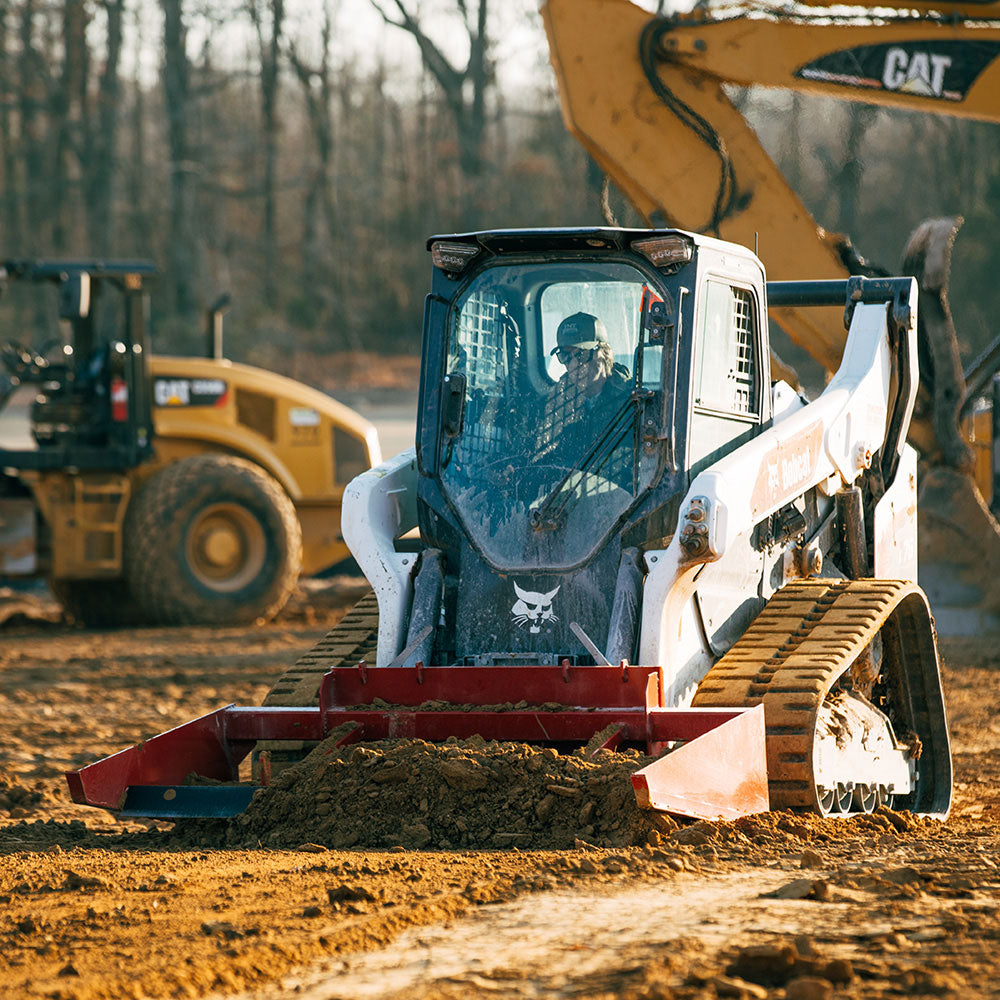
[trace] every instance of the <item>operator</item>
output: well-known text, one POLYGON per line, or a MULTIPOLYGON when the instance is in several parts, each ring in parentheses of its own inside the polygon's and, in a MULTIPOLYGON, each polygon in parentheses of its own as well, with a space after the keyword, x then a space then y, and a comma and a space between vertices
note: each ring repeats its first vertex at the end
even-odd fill
POLYGON ((557 345, 551 352, 567 368, 559 383, 563 393, 575 394, 586 399, 606 394, 619 398, 629 391, 629 374, 627 369, 615 361, 604 323, 597 317, 585 312, 578 312, 563 319, 557 330, 557 345))
POLYGON ((628 370, 615 360, 604 323, 597 316, 584 312, 577 312, 563 319, 557 329, 556 346, 551 352, 567 368, 546 400, 539 428, 538 461, 572 468, 586 458, 589 446, 625 404, 630 395, 631 385, 628 370))

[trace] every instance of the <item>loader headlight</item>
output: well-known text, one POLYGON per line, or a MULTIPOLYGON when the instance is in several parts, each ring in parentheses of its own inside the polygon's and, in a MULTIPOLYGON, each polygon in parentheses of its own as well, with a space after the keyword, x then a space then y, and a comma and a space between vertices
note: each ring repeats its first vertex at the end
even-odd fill
POLYGON ((436 241, 431 246, 431 255, 434 266, 450 274, 457 274, 462 272, 475 256, 479 255, 480 249, 477 245, 472 244, 444 241, 436 241))
POLYGON ((693 253, 693 246, 689 239, 679 234, 671 234, 650 238, 640 239, 632 242, 631 247, 647 258, 655 267, 663 268, 686 263, 692 259, 693 253))
POLYGON ((696 496, 690 499, 682 514, 678 530, 680 545, 688 560, 708 560, 718 557, 718 509, 706 496, 696 496))

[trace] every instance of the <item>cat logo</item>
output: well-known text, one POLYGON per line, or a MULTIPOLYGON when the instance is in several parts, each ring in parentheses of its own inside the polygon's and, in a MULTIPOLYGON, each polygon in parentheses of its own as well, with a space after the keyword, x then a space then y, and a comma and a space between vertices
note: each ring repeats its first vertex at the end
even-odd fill
POLYGON ((886 90, 930 97, 943 97, 945 74, 953 62, 950 56, 919 50, 910 52, 900 47, 890 47, 887 51, 881 80, 886 90))
POLYGON ((186 379, 157 379, 154 384, 154 401, 157 406, 185 406, 190 404, 190 382, 186 379))
POLYGON ((513 585, 517 600, 510 611, 514 622, 519 628, 530 622, 529 632, 533 634, 540 634, 542 624, 560 621, 552 609, 552 602, 559 590, 559 586, 547 593, 534 592, 523 590, 515 582, 513 585))
POLYGON ((156 407, 221 406, 227 399, 227 384, 224 380, 212 378, 192 378, 161 376, 154 379, 153 388, 153 400, 156 407))
POLYGON ((833 86, 843 86, 858 90, 877 90, 917 98, 958 102, 963 101, 984 70, 1000 55, 1000 42, 970 41, 940 38, 931 43, 901 40, 891 43, 867 45, 827 53, 794 71, 797 77, 833 86))

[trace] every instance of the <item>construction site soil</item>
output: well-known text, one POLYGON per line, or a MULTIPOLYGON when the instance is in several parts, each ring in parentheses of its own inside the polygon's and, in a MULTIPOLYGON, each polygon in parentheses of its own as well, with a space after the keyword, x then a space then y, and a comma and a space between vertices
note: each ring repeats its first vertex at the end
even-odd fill
POLYGON ((727 823, 678 823, 638 811, 627 778, 642 759, 604 752, 568 754, 496 743, 322 745, 257 796, 245 815, 230 823, 120 823, 107 813, 71 804, 61 773, 230 702, 259 704, 277 677, 336 622, 359 590, 347 580, 302 590, 278 621, 249 629, 146 629, 98 632, 67 627, 44 596, 7 593, 0 610, 0 996, 65 1000, 178 997, 445 998, 472 996, 606 998, 784 997, 788 1000, 888 996, 996 996, 1000 991, 1000 657, 994 638, 941 641, 956 772, 956 805, 945 823, 887 810, 841 821, 778 812, 727 823))

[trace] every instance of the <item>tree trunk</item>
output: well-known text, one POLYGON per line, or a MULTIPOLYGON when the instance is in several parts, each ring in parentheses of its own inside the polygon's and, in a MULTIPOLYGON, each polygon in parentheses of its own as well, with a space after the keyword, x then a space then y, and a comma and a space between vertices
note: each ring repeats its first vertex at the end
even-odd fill
POLYGON ((262 285, 265 303, 271 310, 277 306, 278 292, 277 266, 279 258, 277 224, 277 172, 279 141, 278 105, 280 76, 280 54, 284 16, 284 0, 268 0, 270 31, 266 33, 259 0, 249 0, 248 9, 257 34, 260 57, 261 110, 263 143, 263 172, 262 185, 263 205, 261 238, 263 251, 262 272, 262 285))
POLYGON ((72 162, 85 159, 81 145, 85 135, 86 95, 88 56, 86 34, 89 18, 88 7, 73 0, 65 0, 62 21, 63 64, 59 80, 52 90, 49 103, 54 141, 53 172, 49 201, 52 223, 52 250, 65 253, 69 248, 72 230, 74 170, 72 162))
POLYGON ((91 244, 95 253, 104 256, 112 256, 115 248, 114 194, 118 163, 117 151, 118 109, 120 98, 120 84, 118 72, 121 52, 124 10, 124 0, 104 0, 103 7, 106 17, 106 47, 105 60, 98 84, 96 127, 91 130, 91 155, 89 159, 88 196, 86 200, 91 244))
POLYGON ((2 224, 8 249, 20 250, 22 236, 19 192, 20 188, 18 166, 14 139, 12 111, 15 99, 16 88, 12 73, 12 57, 8 32, 8 19, 11 13, 10 0, 0 0, 0 145, 2 149, 3 192, 2 201, 2 224))
POLYGON ((26 255, 38 255, 45 246, 49 220, 46 214, 45 193, 51 179, 46 170, 47 160, 44 146, 45 124, 41 111, 46 102, 45 81, 39 64, 41 60, 34 46, 33 24, 36 11, 34 0, 24 0, 19 27, 20 52, 18 62, 19 91, 18 100, 21 137, 21 172, 24 179, 24 245, 19 248, 19 252, 26 255))
POLYGON ((495 80, 489 58, 488 20, 489 0, 479 0, 474 23, 468 18, 468 6, 465 0, 457 0, 456 7, 463 20, 469 43, 469 57, 464 68, 455 67, 424 31, 419 21, 402 0, 393 0, 401 20, 394 20, 384 11, 377 0, 370 0, 386 22, 407 31, 417 42, 424 65, 439 87, 454 122, 461 178, 461 189, 458 194, 459 210, 465 226, 474 227, 481 223, 484 209, 483 185, 485 177, 484 143, 486 131, 486 108, 488 91, 495 80))
POLYGON ((329 59, 332 31, 330 12, 326 8, 322 32, 322 53, 318 67, 310 67, 300 57, 294 45, 289 49, 289 59, 301 86, 309 123, 309 131, 314 143, 314 161, 308 169, 305 196, 303 200, 302 277, 301 299, 305 319, 314 325, 335 325, 339 320, 340 297, 335 286, 343 268, 331 269, 326 265, 332 256, 330 244, 336 234, 336 214, 334 204, 332 176, 334 148, 332 94, 329 59))
POLYGON ((190 64, 185 47, 186 33, 183 18, 183 0, 161 0, 164 17, 164 54, 163 75, 170 156, 170 186, 169 227, 167 256, 174 310, 181 319, 192 323, 196 322, 198 297, 196 285, 198 250, 194 228, 195 178, 191 158, 188 117, 190 108, 190 64))

